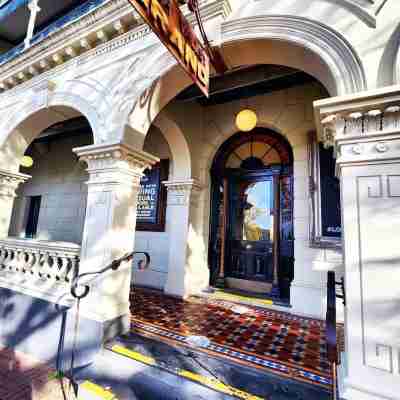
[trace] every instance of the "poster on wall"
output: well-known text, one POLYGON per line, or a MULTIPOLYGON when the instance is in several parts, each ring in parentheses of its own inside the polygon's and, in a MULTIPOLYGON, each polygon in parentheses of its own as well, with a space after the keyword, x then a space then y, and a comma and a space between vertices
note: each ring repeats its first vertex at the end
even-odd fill
POLYGON ((320 167, 321 206, 321 231, 323 237, 337 238, 338 240, 341 236, 341 221, 340 192, 339 181, 335 175, 335 161, 332 148, 326 149, 320 143, 319 153, 320 167))
POLYGON ((166 189, 162 184, 162 182, 168 179, 169 164, 169 160, 161 160, 161 162, 155 165, 150 169, 144 171, 144 176, 142 177, 138 195, 136 231, 152 231, 161 232, 165 230, 166 194, 166 189))

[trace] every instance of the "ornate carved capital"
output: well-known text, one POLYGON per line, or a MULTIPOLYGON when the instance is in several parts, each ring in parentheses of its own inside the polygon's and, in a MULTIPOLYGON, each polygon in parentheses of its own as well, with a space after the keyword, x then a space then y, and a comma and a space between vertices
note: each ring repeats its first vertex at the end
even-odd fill
POLYGON ((139 185, 144 170, 159 161, 157 157, 145 152, 137 150, 125 144, 117 143, 93 145, 73 149, 81 161, 84 161, 88 166, 87 170, 90 175, 90 179, 89 183, 126 183, 130 182, 139 185))
POLYGON ((13 173, 4 170, 0 170, 0 196, 5 197, 16 197, 16 190, 20 184, 26 181, 32 177, 28 175, 17 173, 13 173))
POLYGON ((198 181, 194 179, 188 179, 190 180, 170 181, 164 181, 163 184, 167 187, 168 193, 168 205, 184 205, 195 204, 196 201, 202 189, 202 187, 198 181))
POLYGON ((326 146, 331 146, 340 142, 346 141, 375 140, 373 139, 382 140, 382 136, 393 135, 395 136, 400 135, 400 103, 399 99, 400 91, 398 87, 391 87, 384 90, 366 92, 352 96, 339 97, 321 100, 314 103, 319 139, 323 141, 326 146))

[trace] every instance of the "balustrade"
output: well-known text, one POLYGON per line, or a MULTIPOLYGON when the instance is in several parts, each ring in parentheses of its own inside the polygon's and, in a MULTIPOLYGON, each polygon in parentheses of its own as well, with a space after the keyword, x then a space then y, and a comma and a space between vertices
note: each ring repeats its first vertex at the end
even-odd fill
POLYGON ((78 274, 79 264, 80 246, 76 244, 63 242, 56 242, 26 239, 19 239, 7 238, 0 240, 0 274, 9 276, 10 279, 18 281, 18 278, 25 278, 25 280, 37 281, 38 280, 49 283, 70 286, 73 279, 78 274))

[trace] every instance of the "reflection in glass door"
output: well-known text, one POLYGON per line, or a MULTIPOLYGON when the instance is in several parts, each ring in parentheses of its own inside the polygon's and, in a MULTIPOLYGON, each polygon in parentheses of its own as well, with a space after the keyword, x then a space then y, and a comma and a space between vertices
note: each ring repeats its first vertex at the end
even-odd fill
POLYGON ((277 200, 274 177, 270 176, 257 180, 243 177, 232 179, 230 185, 228 244, 228 268, 227 275, 233 278, 273 283, 274 279, 276 245, 277 237, 277 200))

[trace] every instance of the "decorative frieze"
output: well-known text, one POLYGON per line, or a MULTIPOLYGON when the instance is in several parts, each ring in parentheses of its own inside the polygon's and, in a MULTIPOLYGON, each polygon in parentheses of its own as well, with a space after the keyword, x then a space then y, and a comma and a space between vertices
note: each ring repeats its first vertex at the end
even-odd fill
MULTIPOLYGON (((361 138, 370 140, 378 135, 383 135, 399 133, 400 129, 400 102, 398 99, 400 92, 398 88, 394 89, 392 88, 386 92, 365 92, 363 96, 359 95, 350 98, 334 100, 328 99, 315 102, 316 119, 319 136, 326 146, 332 146, 336 141, 351 140, 357 138, 361 138)), ((353 144, 353 150, 354 154, 362 154, 363 150, 357 144, 353 144)), ((385 153, 385 146, 379 145, 373 148, 379 153, 385 153)))
POLYGON ((7 172, 9 171, 0 170, 0 196, 3 197, 12 197, 10 198, 16 197, 16 190, 20 184, 31 178, 29 175, 7 172))
POLYGON ((162 183, 167 187, 168 193, 168 205, 187 205, 191 204, 195 205, 202 188, 198 181, 193 179, 177 181, 166 181, 162 183))
POLYGON ((137 186, 139 186, 143 171, 160 160, 156 157, 142 151, 137 150, 125 144, 117 143, 110 143, 112 144, 93 145, 73 149, 80 159, 88 164, 87 169, 90 175, 90 184, 111 182, 115 181, 120 182, 130 182, 137 186))

